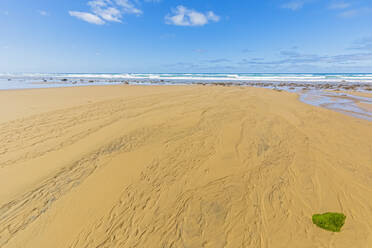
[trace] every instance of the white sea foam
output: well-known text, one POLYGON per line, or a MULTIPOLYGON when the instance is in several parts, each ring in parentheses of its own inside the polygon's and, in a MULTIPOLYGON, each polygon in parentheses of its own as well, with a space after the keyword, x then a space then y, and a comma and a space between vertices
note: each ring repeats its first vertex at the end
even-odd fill
POLYGON ((321 73, 317 74, 311 73, 306 74, 302 73, 297 74, 293 73, 289 74, 267 73, 182 73, 114 73, 0 73, 0 79, 6 80, 9 79, 16 79, 22 81, 35 81, 45 79, 60 80, 64 78, 71 80, 89 79, 98 81, 117 80, 141 80, 142 82, 148 80, 147 83, 151 83, 151 80, 160 81, 182 82, 183 83, 199 81, 204 81, 208 82, 217 81, 230 81, 253 82, 287 82, 320 83, 372 83, 372 74, 331 74, 321 73))

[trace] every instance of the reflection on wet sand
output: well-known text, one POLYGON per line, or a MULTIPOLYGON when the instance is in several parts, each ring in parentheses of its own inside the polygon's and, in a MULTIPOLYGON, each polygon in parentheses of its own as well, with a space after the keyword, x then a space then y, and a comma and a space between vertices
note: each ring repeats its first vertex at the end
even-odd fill
POLYGON ((372 94, 365 93, 364 96, 347 92, 327 91, 302 91, 300 96, 300 100, 304 102, 312 105, 324 107, 330 109, 346 114, 356 117, 372 121, 372 98, 372 94), (369 94, 371 97, 368 97, 369 94))

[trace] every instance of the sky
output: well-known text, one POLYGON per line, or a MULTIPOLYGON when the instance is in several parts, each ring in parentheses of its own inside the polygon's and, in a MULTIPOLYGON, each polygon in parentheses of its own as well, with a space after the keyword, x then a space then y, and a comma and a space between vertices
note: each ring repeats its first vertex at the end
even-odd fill
POLYGON ((132 73, 193 73, 221 73, 234 72, 249 73, 270 72, 293 73, 317 73, 361 72, 372 73, 372 0, 186 0, 18 0, 0 0, 0 72, 29 72, 132 73))

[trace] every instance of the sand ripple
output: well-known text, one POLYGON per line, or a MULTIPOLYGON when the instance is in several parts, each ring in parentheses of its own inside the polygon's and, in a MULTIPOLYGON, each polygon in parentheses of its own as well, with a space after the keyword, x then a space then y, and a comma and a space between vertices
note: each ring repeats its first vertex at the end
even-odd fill
MULTIPOLYGON (((123 96, 71 107, 55 109, 0 124, 0 177, 3 188, 0 192, 0 247, 219 247, 370 247, 372 243, 372 128, 370 122, 300 103, 294 94, 263 89, 189 86, 165 87, 152 87, 154 93, 143 95, 140 87, 96 87, 109 97, 115 91, 121 91, 123 96), (311 214, 326 211, 339 211, 345 213, 347 220, 342 232, 335 234, 316 228, 311 221, 311 214)), ((73 88, 85 95, 93 89, 73 88)), ((42 97, 43 91, 34 91, 42 97)))

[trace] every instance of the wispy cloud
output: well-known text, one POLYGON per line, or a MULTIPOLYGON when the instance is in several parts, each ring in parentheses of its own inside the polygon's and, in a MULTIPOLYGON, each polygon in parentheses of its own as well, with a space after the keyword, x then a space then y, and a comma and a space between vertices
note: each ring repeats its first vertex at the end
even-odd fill
POLYGON ((339 10, 340 9, 346 9, 350 7, 351 5, 350 3, 346 2, 333 2, 329 5, 329 9, 339 10))
POLYGON ((51 15, 47 12, 43 10, 39 10, 38 13, 43 16, 48 16, 51 15))
POLYGON ((237 70, 236 66, 232 65, 228 65, 210 64, 199 63, 183 62, 179 62, 175 63, 163 65, 166 67, 169 68, 174 68, 178 70, 181 70, 185 72, 188 71, 193 72, 197 71, 204 72, 213 72, 211 71, 218 72, 228 71, 237 70))
POLYGON ((172 10, 172 14, 168 14, 165 18, 166 24, 181 26, 203 26, 207 24, 211 21, 214 22, 218 22, 221 18, 214 13, 215 12, 210 11, 203 13, 197 11, 180 5, 176 9, 172 10))
POLYGON ((70 11, 69 12, 70 15, 78 18, 92 24, 102 25, 108 22, 115 22, 122 23, 122 18, 124 14, 130 14, 141 15, 142 13, 141 9, 136 8, 134 4, 129 0, 92 0, 87 3, 90 8, 90 12, 70 11))
POLYGON ((193 52, 198 53, 204 53, 208 51, 204 49, 203 49, 194 49, 193 52))
POLYGON ((353 44, 349 49, 352 50, 363 50, 372 51, 372 35, 371 37, 367 37, 360 39, 356 40, 353 44))
POLYGON ((188 69, 197 68, 198 66, 197 64, 189 62, 175 62, 177 63, 167 64, 164 66, 169 67, 179 67, 188 69))
POLYGON ((300 9, 305 5, 306 1, 304 0, 295 0, 293 1, 292 1, 285 3, 281 5, 282 8, 289 9, 295 11, 300 9))
POLYGON ((329 57, 326 62, 330 64, 357 64, 365 62, 369 62, 368 63, 372 62, 372 52, 360 52, 362 53, 343 54, 329 57))
POLYGON ((365 61, 372 61, 372 52, 365 52, 344 54, 334 55, 328 55, 306 54, 302 53, 291 50, 282 50, 279 54, 280 59, 274 60, 266 60, 261 58, 255 59, 244 59, 237 63, 243 65, 284 65, 282 66, 290 65, 294 66, 295 65, 306 64, 304 65, 319 64, 335 64, 333 65, 342 64, 348 64, 359 63, 365 61))
POLYGON ((98 25, 102 25, 105 24, 105 21, 104 21, 99 17, 96 15, 89 13, 85 12, 73 11, 69 11, 69 13, 70 15, 87 22, 90 23, 98 25))
POLYGON ((365 8, 352 9, 344 11, 339 14, 340 17, 349 18, 356 17, 354 16, 359 16, 363 15, 370 14, 372 13, 372 8, 364 7, 365 8))
POLYGON ((204 60, 204 62, 214 64, 222 63, 226 63, 231 62, 231 60, 224 58, 220 58, 222 59, 214 59, 208 60, 204 60))
POLYGON ((344 11, 339 14, 340 17, 348 18, 356 16, 358 14, 358 10, 354 9, 350 10, 344 11))
POLYGON ((126 13, 135 14, 139 15, 143 13, 142 10, 139 9, 135 7, 133 3, 128 0, 115 0, 116 4, 122 7, 123 12, 126 13))
MULTIPOLYGON (((180 62, 167 65, 167 67, 177 68, 178 70, 203 71, 203 72, 216 70, 216 71, 249 69, 253 71, 257 70, 280 71, 297 71, 307 67, 308 69, 315 68, 318 70, 329 71, 329 69, 352 70, 356 68, 365 68, 362 66, 368 66, 372 61, 372 51, 363 51, 352 53, 344 53, 332 55, 323 55, 299 52, 298 47, 279 51, 276 58, 269 59, 261 57, 245 58, 238 61, 227 58, 223 58, 188 62, 180 62)), ((367 38, 359 41, 362 43, 368 43, 371 38, 367 38)))

